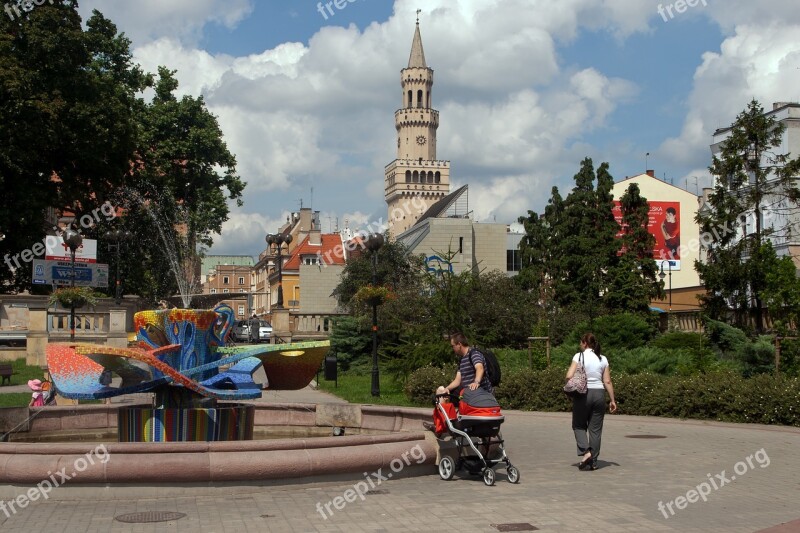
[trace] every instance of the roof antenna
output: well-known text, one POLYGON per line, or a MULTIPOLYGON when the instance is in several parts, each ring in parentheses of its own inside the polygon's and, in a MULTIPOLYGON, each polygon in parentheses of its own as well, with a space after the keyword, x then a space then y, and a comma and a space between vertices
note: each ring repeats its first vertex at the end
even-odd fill
POLYGON ((416 12, 417 15, 416 20, 416 24, 419 25, 419 16, 422 10, 421 9, 417 9, 416 12))

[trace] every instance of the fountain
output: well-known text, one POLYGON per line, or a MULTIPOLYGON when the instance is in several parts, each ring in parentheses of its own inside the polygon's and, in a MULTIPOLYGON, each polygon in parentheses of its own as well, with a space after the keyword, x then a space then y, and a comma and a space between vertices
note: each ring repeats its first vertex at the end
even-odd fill
MULTIPOLYGON (((0 439, 0 498, 12 496, 21 487, 28 487, 90 455, 98 442, 107 450, 108 460, 87 465, 69 484, 92 485, 173 487, 177 484, 189 484, 200 491, 222 485, 273 482, 330 475, 361 479, 363 472, 386 468, 415 449, 424 456, 417 469, 433 463, 439 450, 434 437, 421 431, 421 422, 429 418, 429 410, 349 404, 310 404, 250 402, 262 396, 262 392, 303 389, 313 378, 330 346, 327 341, 236 347, 226 347, 223 341, 234 320, 231 308, 220 306, 213 310, 179 309, 146 311, 135 314, 138 346, 123 348, 75 343, 52 344, 46 348, 49 368, 56 389, 63 397, 94 400, 145 392, 154 394, 150 405, 90 405, 71 407, 16 408, 11 414, 0 411, 0 424, 16 430, 0 439), (269 434, 275 427, 293 437, 261 440, 253 435, 269 434), (110 372, 122 379, 118 386, 111 386, 104 375, 110 372), (266 382, 256 383, 252 375, 263 368, 266 382), (334 427, 344 431, 345 436, 334 436, 334 427)), ((157 225, 186 307, 191 306, 192 282, 180 283, 180 257, 160 226, 152 206, 138 197, 157 225)), ((115 497, 101 489, 94 497, 115 497)))

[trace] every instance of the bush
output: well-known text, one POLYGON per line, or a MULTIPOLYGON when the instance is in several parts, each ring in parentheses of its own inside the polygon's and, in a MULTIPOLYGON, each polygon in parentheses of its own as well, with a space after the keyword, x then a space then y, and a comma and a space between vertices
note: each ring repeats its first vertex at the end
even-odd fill
POLYGON ((591 324, 587 321, 579 323, 565 340, 565 344, 571 344, 577 347, 582 335, 587 332, 593 333, 601 345, 601 350, 609 352, 613 350, 635 348, 646 345, 657 334, 657 328, 641 315, 626 313, 602 316, 593 320, 591 324))
POLYGON ((423 405, 432 403, 432 396, 435 392, 438 386, 445 386, 449 384, 455 375, 456 371, 455 367, 446 369, 432 366, 426 366, 413 371, 407 378, 404 388, 405 393, 408 399, 414 403, 423 405))
POLYGON ((332 333, 330 337, 331 344, 330 353, 335 356, 343 371, 349 370, 350 366, 368 362, 370 354, 371 336, 366 330, 362 321, 355 317, 343 316, 335 319, 332 333))
POLYGON ((736 353, 736 359, 742 366, 742 372, 745 377, 750 377, 757 374, 774 372, 775 349, 773 338, 769 336, 760 336, 755 341, 746 343, 740 346, 736 353))

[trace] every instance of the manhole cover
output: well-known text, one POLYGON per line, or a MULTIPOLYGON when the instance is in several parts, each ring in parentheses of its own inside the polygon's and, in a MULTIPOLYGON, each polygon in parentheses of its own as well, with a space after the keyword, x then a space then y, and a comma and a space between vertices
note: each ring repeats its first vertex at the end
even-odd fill
POLYGON ((509 523, 505 524, 490 524, 500 532, 523 531, 533 531, 538 530, 538 528, 528 523, 509 523))
POLYGON ((116 516, 115 520, 125 523, 148 523, 174 521, 183 518, 187 514, 176 512, 152 511, 150 512, 144 512, 132 513, 116 516))
POLYGON ((642 434, 636 434, 632 435, 626 435, 625 438, 644 439, 656 439, 667 438, 667 437, 662 435, 642 434))

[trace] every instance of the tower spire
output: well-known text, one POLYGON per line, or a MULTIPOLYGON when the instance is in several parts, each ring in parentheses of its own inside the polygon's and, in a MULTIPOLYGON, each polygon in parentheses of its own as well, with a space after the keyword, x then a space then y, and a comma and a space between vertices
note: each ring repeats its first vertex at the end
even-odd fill
POLYGON ((421 11, 419 8, 417 11, 417 19, 415 33, 413 39, 410 57, 409 59, 408 68, 427 68, 424 53, 419 26, 419 15, 421 11))

